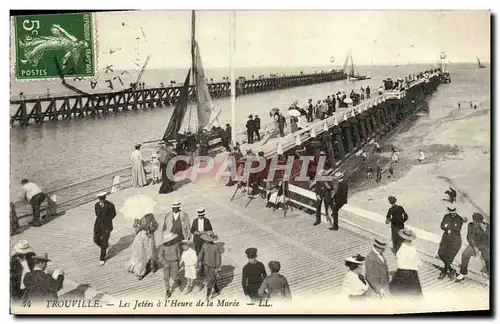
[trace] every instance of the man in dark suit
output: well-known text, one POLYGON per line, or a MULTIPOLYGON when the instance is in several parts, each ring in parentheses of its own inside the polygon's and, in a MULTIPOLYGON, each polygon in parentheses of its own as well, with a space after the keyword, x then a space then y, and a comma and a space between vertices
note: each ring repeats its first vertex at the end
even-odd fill
MULTIPOLYGON (((324 204, 327 217, 328 219, 329 217, 328 211, 330 206, 332 206, 332 184, 328 181, 320 181, 314 180, 310 186, 310 189, 314 189, 316 196, 316 221, 312 225, 317 225, 321 223, 321 214, 322 204, 324 204)), ((319 170, 318 175, 322 176, 326 175, 324 170, 319 170)))
POLYGON ((260 141, 260 135, 261 121, 257 114, 255 116, 253 120, 254 120, 254 133, 257 138, 257 141, 260 141))
POLYGON ((461 232, 463 224, 467 222, 467 218, 462 217, 456 213, 456 207, 447 207, 448 213, 444 215, 441 225, 441 229, 444 231, 439 245, 438 256, 440 258, 444 265, 443 269, 438 278, 439 280, 444 279, 448 275, 451 280, 455 280, 456 271, 451 266, 462 245, 461 232))
POLYGON ((385 296, 389 291, 389 271, 388 267, 387 262, 383 254, 386 248, 386 243, 380 241, 375 239, 374 243, 373 248, 368 254, 365 261, 366 277, 367 282, 374 292, 380 296, 385 296))
POLYGON ((33 270, 25 275, 24 279, 24 283, 26 290, 23 300, 37 302, 43 302, 47 300, 58 300, 58 292, 62 287, 64 279, 64 274, 63 270, 57 270, 51 275, 47 274, 45 270, 49 261, 47 253, 45 253, 37 257, 36 255, 32 257, 34 264, 33 270))
POLYGON ((344 180, 344 175, 341 171, 334 174, 334 177, 338 182, 337 188, 333 198, 334 205, 332 206, 333 225, 330 230, 338 231, 338 213, 341 208, 347 203, 348 193, 348 188, 347 184, 344 180))
POLYGON ((102 192, 97 195, 99 200, 95 205, 95 212, 96 218, 94 226, 94 243, 100 247, 100 262, 101 266, 105 264, 106 260, 106 254, 109 244, 109 240, 111 232, 113 229, 113 220, 116 215, 116 210, 114 204, 106 200, 107 192, 102 192))
POLYGON ((247 140, 248 144, 252 144, 255 130, 255 122, 252 115, 249 115, 249 119, 248 119, 246 124, 247 132, 247 140))
POLYGON ((201 235, 205 233, 213 231, 211 223, 209 219, 205 218, 206 211, 204 207, 197 209, 197 214, 198 218, 193 220, 191 228, 191 234, 194 235, 193 242, 194 240, 196 254, 199 254, 203 246, 204 241, 201 239, 201 235))
POLYGON ((408 220, 408 216, 406 212, 402 206, 396 205, 397 198, 389 195, 388 200, 391 205, 386 216, 386 224, 391 224, 391 234, 393 245, 393 252, 396 253, 401 245, 403 240, 399 234, 399 230, 404 229, 405 227, 404 223, 408 220))

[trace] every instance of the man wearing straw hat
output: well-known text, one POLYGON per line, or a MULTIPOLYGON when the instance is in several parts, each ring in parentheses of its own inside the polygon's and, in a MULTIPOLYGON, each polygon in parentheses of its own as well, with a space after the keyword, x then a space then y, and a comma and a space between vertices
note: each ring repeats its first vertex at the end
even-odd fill
POLYGON ((189 217, 187 213, 181 210, 181 202, 177 200, 172 205, 172 211, 165 214, 164 220, 164 224, 162 230, 162 236, 166 232, 171 232, 178 235, 181 241, 190 239, 190 227, 191 223, 189 217))
POLYGON ((340 172, 336 172, 334 175, 334 179, 338 181, 337 188, 333 198, 334 205, 332 209, 333 225, 330 230, 338 231, 338 213, 341 208, 347 203, 348 193, 348 188, 347 184, 344 180, 344 173, 340 172))
POLYGON ((366 270, 366 279, 369 285, 373 290, 373 291, 380 296, 384 296, 388 293, 389 279, 389 271, 388 267, 387 262, 383 254, 386 248, 386 243, 379 240, 375 238, 372 250, 368 254, 366 258, 365 266, 366 270))
POLYGON ((178 235, 170 232, 164 232, 158 248, 157 258, 163 268, 166 296, 166 298, 170 298, 177 285, 178 281, 179 264, 181 259, 181 253, 179 245, 180 241, 178 235))
POLYGON ((217 280, 222 262, 221 257, 221 252, 219 246, 214 243, 219 238, 213 233, 209 234, 205 233, 199 237, 205 242, 198 256, 198 267, 203 267, 207 288, 206 297, 207 302, 213 289, 214 293, 210 298, 214 298, 220 294, 220 290, 217 284, 217 280))
POLYGON ((107 192, 102 192, 97 195, 99 201, 95 205, 95 211, 96 219, 94 225, 94 238, 93 236, 94 243, 100 247, 100 266, 104 265, 106 261, 106 253, 109 245, 109 241, 110 235, 113 229, 113 220, 116 215, 116 210, 114 204, 106 200, 107 192))
POLYGON ((47 252, 40 255, 36 255, 32 257, 34 264, 33 270, 25 275, 24 282, 26 289, 25 295, 23 299, 29 301, 37 301, 42 302, 48 300, 58 300, 58 291, 62 288, 64 279, 64 270, 57 270, 53 272, 52 276, 46 273, 47 263, 51 261, 48 257, 47 252))
POLYGON ((193 235, 193 241, 195 246, 195 250, 198 255, 203 247, 204 242, 201 238, 201 235, 213 231, 213 229, 210 220, 205 217, 206 213, 206 209, 204 207, 200 207, 197 211, 197 219, 193 220, 190 233, 193 235))

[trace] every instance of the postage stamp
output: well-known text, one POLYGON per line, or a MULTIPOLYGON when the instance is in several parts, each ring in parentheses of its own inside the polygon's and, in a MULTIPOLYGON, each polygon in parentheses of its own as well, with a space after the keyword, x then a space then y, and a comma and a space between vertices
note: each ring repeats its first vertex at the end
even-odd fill
POLYGON ((31 79, 35 80, 55 78, 61 75, 73 77, 95 76, 95 61, 96 55, 93 44, 93 15, 89 13, 64 13, 62 14, 30 15, 14 17, 15 38, 14 36, 16 53, 15 58, 15 75, 17 79, 31 79))

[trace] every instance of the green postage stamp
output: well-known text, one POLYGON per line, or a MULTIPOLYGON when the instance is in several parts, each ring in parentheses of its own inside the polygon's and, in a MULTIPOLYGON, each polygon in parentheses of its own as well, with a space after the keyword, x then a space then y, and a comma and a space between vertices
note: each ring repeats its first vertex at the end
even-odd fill
POLYGON ((61 77, 61 75, 71 77, 91 77, 95 75, 96 56, 94 48, 93 17, 92 13, 66 13, 60 14, 14 16, 14 23, 15 34, 14 39, 16 52, 14 66, 16 79, 33 79, 37 80, 61 77))

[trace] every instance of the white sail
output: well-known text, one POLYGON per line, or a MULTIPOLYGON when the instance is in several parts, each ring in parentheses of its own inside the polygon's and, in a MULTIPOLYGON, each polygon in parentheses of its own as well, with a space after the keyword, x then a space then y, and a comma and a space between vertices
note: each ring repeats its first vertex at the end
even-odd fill
POLYGON ((201 58, 199 47, 196 41, 195 43, 195 66, 197 102, 197 108, 198 130, 200 130, 210 126, 212 117, 215 119, 212 115, 215 113, 218 117, 218 113, 213 110, 215 110, 211 99, 202 63, 201 58))

